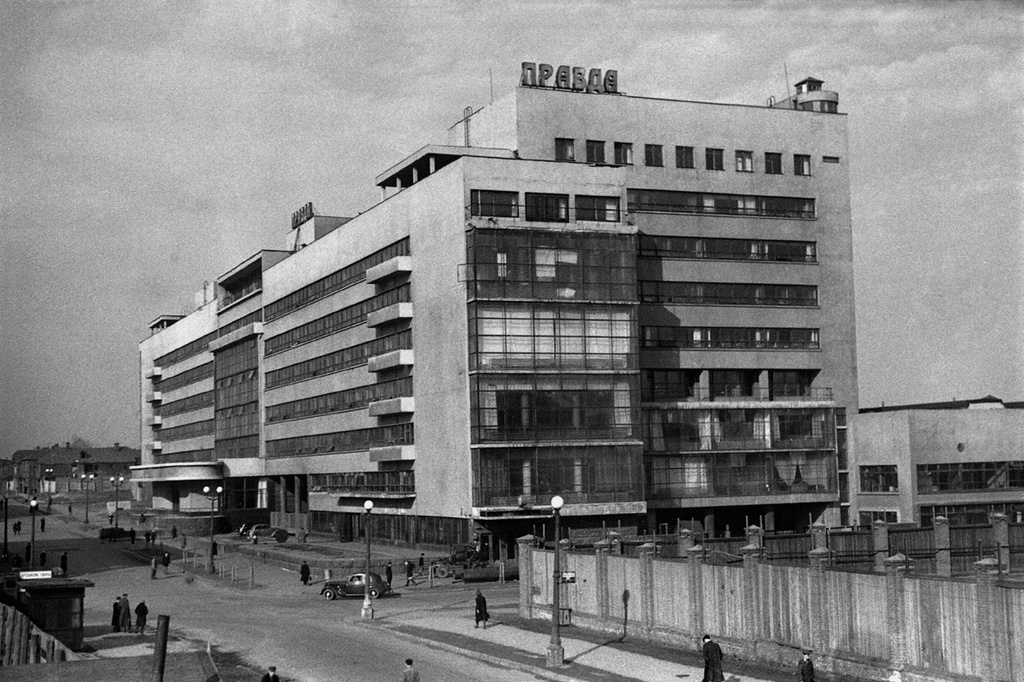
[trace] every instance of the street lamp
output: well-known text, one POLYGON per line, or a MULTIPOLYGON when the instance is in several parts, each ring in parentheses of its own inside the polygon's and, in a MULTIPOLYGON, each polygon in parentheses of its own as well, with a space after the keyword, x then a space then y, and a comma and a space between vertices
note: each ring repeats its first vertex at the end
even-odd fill
POLYGON ((362 607, 361 616, 365 618, 373 619, 374 613, 370 593, 370 568, 371 546, 370 517, 373 506, 372 500, 366 500, 363 505, 366 513, 365 525, 366 547, 366 562, 364 578, 364 602, 362 607))
POLYGON ((210 552, 209 573, 215 574, 215 565, 214 558, 215 554, 214 527, 214 518, 215 504, 223 490, 223 486, 217 486, 215 490, 208 486, 203 486, 203 494, 209 499, 211 504, 210 527, 210 552))
POLYGON ((546 661, 547 667, 552 668, 564 666, 564 650, 561 643, 560 632, 560 597, 562 577, 560 563, 560 511, 564 504, 563 498, 556 495, 550 500, 554 518, 554 565, 552 591, 552 629, 550 642, 547 651, 547 657, 546 661))
POLYGON ((82 474, 81 476, 82 484, 85 489, 86 496, 85 497, 85 523, 89 524, 89 489, 91 481, 95 478, 95 474, 82 474))
POLYGON ((116 542, 118 538, 119 496, 119 490, 124 481, 124 475, 115 477, 113 476, 109 479, 115 489, 114 529, 114 534, 113 538, 116 542))
POLYGON ((38 502, 35 496, 29 503, 31 520, 30 561, 30 568, 34 568, 36 551, 35 542, 35 518, 38 506, 38 502))

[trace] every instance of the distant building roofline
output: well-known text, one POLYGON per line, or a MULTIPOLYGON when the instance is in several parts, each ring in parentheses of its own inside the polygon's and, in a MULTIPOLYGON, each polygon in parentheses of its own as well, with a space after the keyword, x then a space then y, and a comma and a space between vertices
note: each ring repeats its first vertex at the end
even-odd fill
POLYGON ((899 405, 884 405, 876 407, 858 409, 860 414, 884 412, 919 410, 957 410, 970 409, 974 407, 985 407, 998 409, 1002 408, 1009 409, 1019 409, 1024 408, 1024 403, 1020 402, 1004 403, 1000 398, 990 395, 977 399, 957 400, 942 402, 922 403, 899 405))

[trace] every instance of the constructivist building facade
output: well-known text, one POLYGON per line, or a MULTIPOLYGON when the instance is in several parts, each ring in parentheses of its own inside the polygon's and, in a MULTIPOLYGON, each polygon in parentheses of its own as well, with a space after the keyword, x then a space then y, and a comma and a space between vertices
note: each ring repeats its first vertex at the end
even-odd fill
MULTIPOLYGON (((157 319, 142 346, 144 464, 135 475, 151 482, 155 506, 207 505, 202 486, 224 485, 224 508, 270 508, 277 522, 349 536, 359 532, 364 500, 373 500, 373 535, 401 541, 447 544, 479 537, 494 549, 527 532, 541 534, 555 493, 566 499, 563 514, 569 527, 631 526, 654 532, 694 519, 714 534, 755 522, 773 529, 803 528, 811 519, 844 524, 840 494, 845 466, 845 412, 857 405, 846 117, 786 100, 782 106, 743 106, 621 95, 614 78, 591 90, 571 79, 549 87, 524 71, 524 85, 479 111, 470 112, 449 130, 449 144, 424 147, 377 177, 383 200, 352 220, 315 216, 309 205, 295 215, 285 251, 262 251, 215 282, 198 311, 157 319)), ((837 100, 811 78, 799 85, 813 102, 837 100)))

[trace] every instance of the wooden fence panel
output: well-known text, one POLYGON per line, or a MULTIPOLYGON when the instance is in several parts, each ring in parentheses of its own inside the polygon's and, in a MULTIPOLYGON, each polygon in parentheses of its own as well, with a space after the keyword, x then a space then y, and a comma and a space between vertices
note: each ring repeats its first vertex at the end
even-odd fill
POLYGON ((639 560, 631 557, 610 555, 608 559, 609 603, 609 614, 613 621, 621 622, 625 618, 630 621, 639 621, 640 615, 640 579, 639 560))
POLYGON ((1005 635, 1005 642, 996 642, 995 651, 1006 651, 1005 663, 1007 667, 1001 679, 1010 680, 1017 680, 1024 679, 1024 589, 1016 586, 1000 586, 997 591, 1006 608, 1003 625, 1000 629, 1005 635))
POLYGON ((813 547, 812 537, 808 534, 796 534, 792 535, 769 535, 764 537, 764 561, 781 562, 800 565, 805 565, 809 563, 808 554, 813 547))
POLYGON ((703 609, 705 630, 725 637, 742 638, 746 635, 743 628, 743 566, 722 566, 705 564, 700 566, 703 572, 702 582, 703 590, 703 609))
POLYGON ((831 532, 828 536, 828 546, 833 556, 833 563, 849 569, 860 568, 870 569, 874 561, 873 537, 870 531, 853 531, 849 532, 831 532))
POLYGON ((596 558, 593 554, 571 553, 563 554, 565 561, 563 570, 575 572, 577 578, 575 583, 565 584, 566 603, 562 604, 562 608, 571 608, 587 614, 597 614, 598 610, 597 604, 596 581, 593 577, 596 573, 596 558))
POLYGON ((769 565, 762 564, 758 569, 765 577, 765 590, 762 594, 767 607, 767 617, 765 621, 766 636, 771 640, 795 646, 807 646, 809 632, 809 584, 806 579, 807 570, 796 567, 769 565))
POLYGON ((654 560, 653 566, 654 601, 655 623, 660 627, 666 627, 684 631, 692 631, 694 625, 691 621, 690 607, 689 570, 685 562, 666 560, 654 560))
POLYGON ((885 659, 888 655, 887 600, 885 576, 869 574, 843 573, 830 571, 825 573, 829 578, 828 601, 830 608, 845 608, 849 615, 849 621, 844 629, 849 639, 840 645, 846 650, 855 651, 864 656, 885 659))

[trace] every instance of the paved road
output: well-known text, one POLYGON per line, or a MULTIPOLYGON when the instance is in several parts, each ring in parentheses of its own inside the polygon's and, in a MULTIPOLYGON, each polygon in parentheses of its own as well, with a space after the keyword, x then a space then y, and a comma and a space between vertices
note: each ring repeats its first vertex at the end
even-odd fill
MULTIPOLYGON (((405 657, 413 657, 425 681, 479 682, 485 680, 536 681, 534 674, 493 667, 390 632, 386 626, 391 616, 451 607, 465 613, 467 626, 471 628, 472 594, 468 588, 426 591, 378 600, 375 623, 366 622, 360 617, 361 599, 327 601, 319 597, 319 585, 302 586, 295 574, 272 566, 260 566, 259 583, 265 586, 252 590, 229 586, 225 581, 185 574, 177 561, 168 576, 159 571, 156 580, 151 579, 144 541, 104 543, 55 517, 48 518, 47 533, 36 532, 37 548, 48 553, 48 568, 58 564, 61 552, 69 552, 69 576, 92 580, 96 586, 86 591, 84 617, 87 639, 105 655, 137 655, 151 650, 152 634, 138 639, 141 643, 132 647, 132 639, 110 633, 111 605, 115 596, 127 592, 133 606, 144 598, 150 610, 150 623, 155 623, 158 615, 169 615, 172 633, 237 654, 258 680, 256 671, 275 664, 288 681, 301 682, 339 681, 392 682, 400 677, 405 657)), ((8 538, 11 550, 23 551, 29 534, 8 538)))

